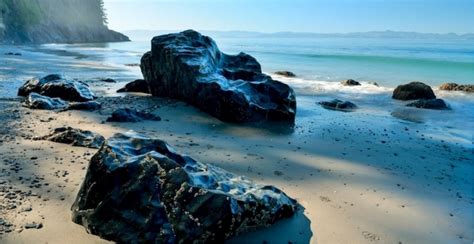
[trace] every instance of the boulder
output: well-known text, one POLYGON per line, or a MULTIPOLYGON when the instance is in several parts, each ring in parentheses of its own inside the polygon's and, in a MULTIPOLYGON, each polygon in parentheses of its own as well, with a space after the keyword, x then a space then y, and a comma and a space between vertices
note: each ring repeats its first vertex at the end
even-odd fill
POLYGON ((46 136, 34 138, 36 140, 47 140, 58 143, 69 144, 73 146, 85 147, 90 148, 95 148, 97 149, 101 147, 105 140, 104 137, 96 133, 90 131, 86 131, 69 127, 60 127, 62 128, 57 128, 50 134, 46 136))
POLYGON ((115 110, 109 118, 107 118, 107 122, 139 122, 144 120, 161 121, 160 117, 150 113, 146 112, 142 112, 140 111, 127 108, 122 108, 115 110))
POLYGON ((323 108, 327 109, 332 110, 342 111, 345 112, 349 112, 353 111, 358 108, 357 107, 354 103, 348 101, 344 101, 336 99, 329 101, 324 101, 317 103, 320 104, 323 108))
POLYGON ((94 101, 88 101, 86 102, 74 102, 69 104, 68 110, 86 110, 90 111, 97 110, 101 109, 102 105, 98 102, 94 101))
POLYGON ((414 107, 428 109, 444 110, 449 109, 448 105, 441 99, 421 99, 419 100, 408 104, 405 106, 414 107))
POLYGON ((474 85, 462 85, 455 83, 443 83, 439 88, 440 90, 453 91, 457 91, 472 92, 470 93, 474 92, 474 85))
POLYGON ((28 96, 26 100, 24 101, 23 105, 31 109, 52 110, 60 110, 65 109, 68 107, 68 103, 65 101, 59 98, 52 98, 45 96, 40 95, 34 92, 33 92, 28 95, 28 96))
POLYGON ((348 80, 343 81, 340 83, 344 86, 361 86, 361 83, 352 79, 348 79, 348 80))
POLYGON ((126 86, 116 91, 119 93, 126 92, 135 92, 146 93, 150 93, 149 91, 148 84, 145 80, 141 79, 137 79, 137 80, 131 82, 125 85, 126 86))
POLYGON ((179 154, 163 141, 129 132, 124 134, 117 134, 107 140, 100 150, 92 157, 83 183, 72 208, 74 222, 84 226, 90 233, 118 243, 223 243, 226 239, 244 232, 267 226, 283 218, 292 216, 297 208, 296 202, 274 186, 258 185, 243 177, 237 176, 218 167, 198 162, 190 157, 179 154))
POLYGON ((27 81, 23 86, 19 88, 18 95, 21 96, 28 96, 31 92, 35 92, 41 95, 51 97, 60 98, 67 101, 75 101, 80 102, 89 101, 95 99, 95 95, 94 94, 86 83, 80 81, 67 79, 61 75, 56 74, 52 74, 39 79, 37 77, 27 81))
POLYGON ((283 76, 285 77, 292 78, 296 77, 296 74, 290 71, 275 71, 277 72, 273 72, 277 75, 283 76))
POLYGON ((294 91, 287 85, 273 79, 269 76, 262 73, 260 64, 252 56, 242 53, 234 56, 221 53, 213 39, 191 30, 178 33, 159 36, 153 38, 151 52, 146 53, 141 60, 141 69, 152 95, 169 97, 181 100, 195 106, 204 111, 224 121, 231 122, 285 121, 294 123, 296 111, 296 101, 294 91))
POLYGON ((421 82, 412 82, 407 84, 398 86, 394 91, 392 97, 393 99, 402 100, 407 100, 428 99, 435 99, 436 97, 431 87, 421 82))

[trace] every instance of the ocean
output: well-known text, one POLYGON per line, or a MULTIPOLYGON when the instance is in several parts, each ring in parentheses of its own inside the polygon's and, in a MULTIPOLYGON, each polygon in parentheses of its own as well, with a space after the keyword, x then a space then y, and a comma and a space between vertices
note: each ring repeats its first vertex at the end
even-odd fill
MULTIPOLYGON (((319 101, 335 98, 352 101, 359 106, 359 112, 389 117, 396 117, 411 121, 434 125, 433 128, 449 128, 450 132, 446 135, 459 138, 463 143, 472 145, 474 126, 474 94, 441 91, 436 88, 444 82, 454 82, 462 84, 474 84, 474 46, 469 40, 455 39, 359 38, 343 38, 331 37, 311 38, 289 37, 260 37, 218 36, 213 38, 222 51, 229 54, 245 52, 255 57, 261 63, 263 71, 288 84, 294 88, 297 95, 299 117, 304 115, 319 101), (437 96, 445 100, 452 109, 448 111, 441 111, 407 108, 404 102, 391 99, 392 91, 397 86, 412 81, 421 81, 432 86, 437 96), (339 82, 346 79, 354 79, 362 82, 362 87, 344 87, 339 82), (289 78, 273 75, 274 71, 287 70, 297 74, 297 78, 289 78), (375 81, 379 86, 372 85, 375 81)), ((99 64, 116 67, 118 71, 105 73, 96 68, 95 73, 87 72, 88 76, 107 76, 124 82, 142 77, 139 67, 126 65, 138 64, 143 53, 150 50, 150 40, 138 40, 124 43, 84 44, 50 44, 41 46, 39 49, 65 51, 70 54, 68 58, 80 59, 85 62, 81 67, 85 68, 99 64)), ((70 65, 64 65, 63 72, 70 76, 81 78, 83 70, 77 68, 73 61, 70 65)), ((115 89, 106 88, 111 92, 115 89)))

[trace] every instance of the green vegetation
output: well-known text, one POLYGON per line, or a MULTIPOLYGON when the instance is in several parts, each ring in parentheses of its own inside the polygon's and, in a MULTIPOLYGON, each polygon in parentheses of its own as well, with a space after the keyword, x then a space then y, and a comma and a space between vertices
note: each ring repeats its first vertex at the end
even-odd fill
POLYGON ((64 25, 99 26, 107 25, 107 18, 105 14, 103 0, 65 0, 61 1, 55 0, 0 0, 0 19, 3 18, 4 24, 13 30, 26 30, 31 26, 45 22, 51 22, 64 25))

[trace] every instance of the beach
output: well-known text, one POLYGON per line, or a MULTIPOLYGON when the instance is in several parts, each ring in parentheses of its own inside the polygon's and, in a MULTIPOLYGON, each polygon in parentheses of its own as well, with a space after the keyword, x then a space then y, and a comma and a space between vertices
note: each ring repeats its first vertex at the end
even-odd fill
POLYGON ((68 126, 98 133, 107 138, 118 132, 134 131, 162 139, 179 151, 199 161, 215 165, 238 175, 243 175, 259 183, 276 186, 298 201, 302 208, 294 217, 280 221, 271 227, 230 239, 228 243, 471 243, 474 239, 474 161, 472 140, 473 122, 472 108, 474 101, 472 94, 441 91, 433 87, 437 96, 446 100, 453 109, 445 111, 422 110, 404 107, 405 103, 390 99, 392 86, 376 86, 366 81, 361 87, 343 87, 336 83, 307 87, 307 83, 297 78, 273 77, 289 84, 296 90, 298 107, 295 125, 291 128, 286 128, 225 123, 183 102, 141 94, 116 94, 116 90, 128 82, 142 77, 138 67, 127 65, 139 62, 140 54, 124 53, 131 58, 124 60, 119 56, 94 55, 95 48, 89 53, 76 53, 63 46, 29 47, 0 46, 0 55, 7 52, 21 52, 22 56, 2 56, 0 60, 0 118, 4 126, 0 130, 0 228, 0 243, 105 243, 106 241, 87 233, 83 227, 71 221, 71 208, 86 172, 88 162, 96 150, 31 139, 48 134, 54 128, 68 126), (21 106, 21 99, 16 96, 17 89, 27 78, 60 72, 70 77, 87 80, 103 77, 116 79, 117 83, 92 82, 88 83, 98 95, 103 108, 94 112, 73 111, 59 112, 32 110, 21 106), (141 109, 160 116, 163 120, 134 123, 111 123, 105 121, 114 109, 123 107, 141 109), (356 112, 346 113, 324 109, 316 103, 333 98, 345 99, 356 103, 360 108, 356 112), (41 228, 25 228, 30 223, 41 224, 41 228))

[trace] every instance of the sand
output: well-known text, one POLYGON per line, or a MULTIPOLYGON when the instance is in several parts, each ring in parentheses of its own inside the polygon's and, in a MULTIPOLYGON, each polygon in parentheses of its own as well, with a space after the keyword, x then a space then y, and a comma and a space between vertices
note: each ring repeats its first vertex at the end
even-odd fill
MULTIPOLYGON (((228 243, 351 243, 472 243, 474 239, 474 172, 472 144, 456 137, 453 130, 431 126, 430 124, 409 122, 392 117, 389 113, 371 113, 364 111, 349 113, 325 110, 315 103, 326 97, 298 96, 298 113, 295 128, 286 130, 269 127, 247 126, 224 123, 179 101, 134 94, 123 97, 103 97, 99 99, 104 108, 95 112, 70 111, 61 113, 33 110, 21 107, 20 100, 9 93, 0 99, 0 119, 3 125, 0 129, 0 230, 8 228, 11 232, 0 231, 0 243, 103 243, 107 242, 87 233, 84 228, 72 222, 70 208, 78 191, 90 158, 96 150, 42 141, 33 141, 32 137, 45 135, 56 127, 67 126, 93 131, 108 137, 117 132, 133 130, 165 140, 179 151, 203 162, 216 165, 234 173, 246 176, 260 183, 277 186, 299 202, 303 209, 292 218, 278 222, 274 226, 234 238, 228 243), (121 123, 103 123, 109 114, 117 107, 127 107, 147 110, 164 118, 159 122, 121 123), (41 228, 25 229, 26 224, 41 223, 41 228)), ((50 73, 56 64, 44 63, 44 56, 54 61, 53 56, 22 51, 24 55, 16 61, 0 57, 0 66, 5 72, 0 77, 0 84, 4 84, 6 77, 24 77, 36 72, 41 73, 44 67, 35 65, 34 59, 41 60, 50 73)), ((118 73, 116 68, 101 64, 99 74, 116 79, 130 75, 126 69, 118 73)), ((80 69, 75 62, 86 62, 65 56, 60 58, 70 62, 71 66, 57 68, 65 71, 80 69)), ((95 90, 110 91, 115 84, 98 83, 93 85, 95 90)), ((75 75, 92 78, 98 70, 75 71, 75 75)), ((90 68, 98 64, 86 63, 90 68)), ((5 52, 0 46, 0 54, 5 52)))

